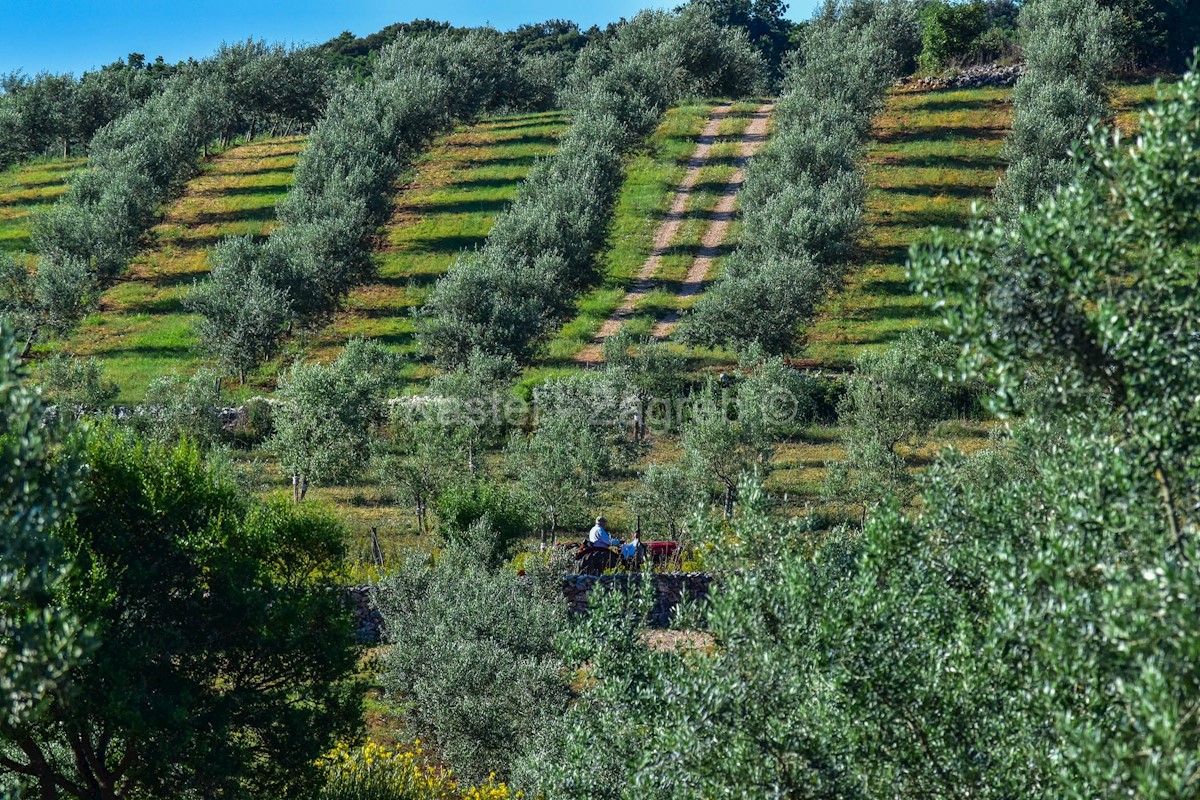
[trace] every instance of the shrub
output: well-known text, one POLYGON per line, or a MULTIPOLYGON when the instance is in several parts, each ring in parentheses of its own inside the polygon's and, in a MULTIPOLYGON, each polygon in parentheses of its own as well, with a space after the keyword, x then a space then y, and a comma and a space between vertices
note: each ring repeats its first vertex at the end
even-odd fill
POLYGON ((96 411, 111 403, 118 396, 119 388, 116 383, 105 378, 100 362, 94 358, 84 360, 64 353, 58 353, 46 360, 40 367, 38 379, 47 397, 69 415, 76 409, 96 411))
POLYGON ((1003 220, 1015 220, 1021 209, 1029 209, 1073 177, 1069 150, 1086 135, 1089 125, 1106 115, 1104 84, 1116 60, 1115 14, 1092 0, 1039 0, 1023 5, 1019 18, 1022 48, 1028 69, 1018 82, 1013 95, 1014 112, 1013 127, 1004 149, 1010 167, 995 189, 996 210, 1003 220))
POLYGON ((393 647, 386 654, 381 679, 389 693, 403 700, 411 725, 424 736, 428 736, 454 772, 469 781, 485 781, 492 772, 505 779, 516 756, 535 743, 541 730, 565 709, 569 693, 553 648, 554 637, 566 625, 566 609, 560 597, 549 600, 507 568, 493 569, 487 566, 496 536, 485 524, 475 526, 473 539, 451 545, 432 563, 422 554, 410 553, 398 572, 380 581, 375 595, 393 647))
POLYGON ((430 766, 426 763, 419 739, 412 745, 393 749, 370 742, 360 748, 351 748, 343 743, 318 760, 318 765, 323 770, 325 783, 318 796, 319 800, 506 800, 515 796, 504 783, 498 783, 491 777, 478 786, 460 786, 449 771, 430 766))
POLYGON ((245 499, 222 472, 207 464, 195 444, 154 445, 140 442, 128 430, 104 429, 89 434, 81 504, 58 530, 77 565, 51 598, 52 606, 74 612, 95 638, 96 646, 51 692, 54 724, 21 724, 5 732, 24 743, 19 753, 9 748, 0 772, 11 774, 13 759, 47 797, 65 783, 98 786, 111 779, 138 796, 224 798, 303 794, 318 776, 313 761, 337 741, 353 735, 361 717, 361 687, 352 677, 358 657, 351 621, 338 596, 302 565, 319 565, 321 574, 333 573, 344 556, 343 527, 327 517, 317 520, 281 503, 264 509, 245 499), (54 754, 76 749, 93 754, 89 759, 56 759, 54 754))
POLYGON ((473 530, 483 524, 495 537, 490 547, 496 564, 508 560, 519 547, 522 540, 530 534, 534 526, 525 498, 508 484, 492 482, 484 478, 454 483, 437 497, 438 531, 442 539, 449 544, 467 546, 473 530))

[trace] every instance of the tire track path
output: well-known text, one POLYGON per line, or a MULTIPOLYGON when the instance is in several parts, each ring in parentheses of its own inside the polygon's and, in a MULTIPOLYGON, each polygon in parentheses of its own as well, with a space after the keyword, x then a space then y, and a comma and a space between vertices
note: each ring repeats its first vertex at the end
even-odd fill
POLYGON ((685 218, 688 203, 702 170, 707 164, 709 154, 718 137, 721 124, 732 113, 732 104, 724 104, 713 109, 705 126, 697 140, 697 145, 687 163, 684 177, 674 191, 670 205, 663 221, 654 234, 651 253, 638 272, 637 280, 618 308, 601 326, 591 343, 573 356, 576 362, 588 364, 602 360, 602 345, 606 339, 616 334, 627 319, 631 316, 638 301, 653 289, 655 275, 661 264, 662 258, 670 249, 685 218))
MULTIPOLYGON (((590 344, 576 353, 573 360, 584 365, 602 362, 602 347, 605 340, 616 334, 633 313, 638 302, 654 288, 656 275, 664 256, 673 246, 686 215, 689 202, 702 171, 708 162, 709 154, 718 137, 720 127, 733 111, 731 103, 715 107, 697 141, 697 145, 687 164, 685 175, 675 190, 667 214, 655 234, 651 253, 640 269, 636 281, 616 311, 603 323, 590 344)), ((732 222, 737 193, 743 183, 745 165, 765 140, 772 104, 766 104, 753 111, 746 129, 740 138, 734 173, 724 187, 717 207, 708 214, 709 223, 702 240, 701 247, 679 291, 679 297, 688 297, 700 290, 732 222)), ((677 319, 677 314, 656 324, 654 335, 659 336, 662 327, 667 333, 677 319)))
MULTIPOLYGON (((773 104, 763 104, 753 114, 739 144, 739 151, 734 163, 736 168, 723 188, 719 201, 708 217, 708 225, 702 238, 700 248, 676 296, 680 300, 696 295, 701 291, 726 239, 735 216, 737 196, 744 183, 746 165, 766 141, 770 115, 774 108, 773 104)), ((651 335, 659 339, 667 337, 673 330, 680 318, 680 311, 674 311, 659 321, 652 330, 651 335)))

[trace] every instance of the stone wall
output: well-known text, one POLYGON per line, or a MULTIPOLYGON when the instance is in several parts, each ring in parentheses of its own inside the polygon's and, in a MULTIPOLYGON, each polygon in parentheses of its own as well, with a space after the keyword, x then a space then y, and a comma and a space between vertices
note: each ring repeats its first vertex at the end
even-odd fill
POLYGON ((951 74, 936 76, 925 76, 921 77, 911 76, 899 79, 896 83, 898 87, 925 90, 965 89, 987 87, 1005 87, 1014 85, 1025 70, 1024 63, 1006 66, 988 65, 969 67, 951 74))
POLYGON ((568 575, 563 578, 563 593, 571 613, 575 615, 587 613, 590 593, 598 586, 606 589, 627 592, 639 586, 644 578, 653 579, 655 588, 655 603, 650 615, 649 623, 656 627, 667 627, 684 593, 691 600, 707 601, 713 576, 703 573, 684 573, 650 573, 645 576, 638 573, 620 573, 597 576, 591 575, 568 575))
MULTIPOLYGON (((648 573, 645 578, 654 580, 656 598, 649 620, 654 627, 667 627, 683 596, 703 602, 707 600, 712 579, 710 574, 690 572, 686 573, 648 573)), ((627 592, 638 586, 645 576, 637 573, 619 573, 599 576, 589 575, 568 575, 563 577, 562 588, 564 599, 572 615, 587 613, 589 595, 597 586, 627 592)), ((383 619, 373 604, 371 585, 342 588, 344 599, 353 612, 356 634, 360 642, 374 644, 381 642, 383 634, 383 619)))

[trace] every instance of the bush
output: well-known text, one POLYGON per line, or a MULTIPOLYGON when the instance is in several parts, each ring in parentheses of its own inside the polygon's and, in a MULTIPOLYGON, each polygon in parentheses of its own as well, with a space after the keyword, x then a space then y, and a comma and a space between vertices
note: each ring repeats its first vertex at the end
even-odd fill
POLYGON ((480 525, 486 526, 495 537, 491 547, 496 564, 508 560, 519 547, 522 540, 530 534, 534 526, 525 498, 508 485, 482 479, 456 483, 446 489, 437 499, 438 533, 448 545, 467 546, 473 530, 480 525))
POLYGON ((560 597, 549 600, 507 568, 489 569, 495 534, 484 525, 476 525, 472 539, 451 545, 432 563, 423 555, 410 552, 399 571, 381 581, 375 593, 392 648, 386 653, 381 681, 390 694, 404 701, 411 726, 430 739, 455 773, 470 781, 486 781, 491 773, 507 778, 512 760, 536 742, 541 731, 567 707, 568 691, 553 645, 554 637, 566 624, 566 608, 560 597))
POLYGON ((265 508, 245 499, 222 471, 207 464, 195 444, 149 445, 121 429, 102 429, 89 435, 81 505, 59 531, 77 565, 53 596, 53 607, 72 611, 87 627, 97 644, 50 694, 55 723, 20 725, 5 732, 24 743, 20 755, 8 750, 3 772, 18 758, 44 797, 66 782, 96 786, 113 779, 137 796, 230 798, 303 794, 319 777, 313 761, 337 741, 353 735, 361 722, 362 688, 352 677, 359 654, 348 612, 319 576, 335 573, 344 554, 344 530, 339 523, 277 503, 265 508), (56 759, 53 755, 74 748, 87 749, 92 759, 56 759))
POLYGON ((1020 14, 1021 42, 1028 69, 1015 86, 1013 97, 1014 115, 1012 132, 1004 145, 1009 168, 994 192, 998 214, 1005 220, 1015 220, 1021 210, 1030 208, 1072 178, 1070 149, 1086 135, 1089 126, 1107 113, 1103 86, 1116 60, 1115 14, 1092 0, 1037 0, 1024 5, 1020 14))
POLYGON ((96 412, 113 401, 119 393, 119 388, 115 382, 106 379, 99 361, 94 358, 84 360, 64 353, 58 353, 46 360, 41 366, 38 377, 44 392, 50 401, 59 406, 60 411, 71 417, 77 409, 96 412))

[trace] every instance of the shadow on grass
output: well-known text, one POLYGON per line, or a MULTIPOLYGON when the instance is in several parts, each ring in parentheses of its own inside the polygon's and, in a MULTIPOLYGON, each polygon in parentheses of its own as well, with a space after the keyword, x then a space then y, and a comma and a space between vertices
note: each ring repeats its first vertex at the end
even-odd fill
POLYGON ((205 189, 189 193, 191 196, 207 197, 239 196, 274 195, 280 195, 284 193, 289 184, 285 182, 270 184, 255 186, 228 186, 205 189))
POLYGON ((541 157, 534 155, 529 155, 525 156, 493 157, 468 158, 463 159, 461 163, 468 167, 507 166, 531 166, 541 157))
POLYGON ((1003 127, 965 126, 948 128, 929 126, 919 126, 902 130, 883 132, 876 136, 877 140, 886 144, 893 144, 909 142, 962 141, 978 142, 983 141, 1002 141, 1007 135, 1007 129, 1003 127))
POLYGON ((933 198, 946 196, 964 199, 981 199, 990 196, 991 188, 987 187, 970 186, 952 183, 939 185, 931 184, 906 184, 888 187, 873 187, 875 191, 896 195, 907 195, 933 198))
POLYGON ((495 200, 462 200, 424 204, 414 207, 423 215, 469 214, 476 213, 499 213, 510 205, 512 201, 505 199, 497 199, 495 200))
POLYGON ((855 260, 861 263, 902 265, 907 262, 909 249, 907 245, 872 245, 859 248, 858 256, 855 260))
POLYGON ((879 163, 896 167, 927 168, 970 171, 989 170, 996 170, 1004 168, 1006 163, 1002 157, 977 155, 969 156, 939 155, 902 155, 896 157, 880 154, 879 163))
POLYGON ((215 225, 254 221, 265 222, 276 220, 276 209, 274 205, 256 208, 244 209, 232 209, 224 211, 208 211, 198 212, 187 221, 192 225, 215 225))
POLYGON ((504 178, 474 178, 472 179, 451 181, 447 184, 447 188, 471 190, 469 189, 503 188, 507 188, 516 186, 522 184, 524 180, 517 178, 510 179, 504 178))
POLYGON ((463 250, 475 249, 483 244, 487 239, 486 235, 471 236, 465 235, 436 235, 428 237, 415 237, 406 239, 403 245, 395 250, 428 252, 429 253, 446 253, 455 254, 463 250))
POLYGON ((930 99, 912 106, 910 110, 914 112, 955 112, 972 110, 983 111, 990 111, 1003 109, 1010 105, 1010 101, 1005 98, 982 98, 973 96, 953 98, 935 93, 930 95, 930 99))

